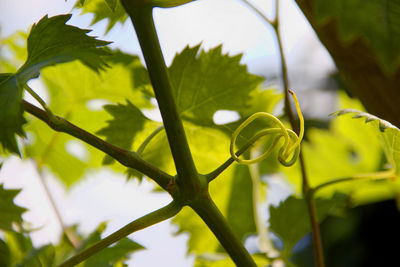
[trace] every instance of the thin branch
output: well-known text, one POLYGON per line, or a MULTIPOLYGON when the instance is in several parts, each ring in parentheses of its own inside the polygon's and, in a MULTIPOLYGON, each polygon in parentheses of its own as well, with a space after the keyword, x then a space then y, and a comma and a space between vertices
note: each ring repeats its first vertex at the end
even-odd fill
MULTIPOLYGON (((302 176, 302 183, 303 193, 306 199, 307 205, 309 211, 312 229, 313 246, 314 248, 316 267, 325 267, 322 244, 321 237, 319 228, 314 200, 313 195, 309 193, 311 189, 308 181, 305 164, 302 152, 300 150, 299 159, 302 176)), ((299 132, 299 128, 295 122, 294 115, 292 110, 288 92, 290 88, 289 84, 287 68, 281 37, 279 29, 279 0, 275 0, 275 18, 273 21, 263 18, 266 16, 261 16, 265 21, 272 26, 275 32, 277 38, 277 42, 279 50, 279 54, 281 61, 281 69, 284 89, 285 107, 286 113, 289 119, 289 121, 294 131, 297 133, 299 132)), ((254 10, 254 6, 250 5, 247 0, 241 0, 246 4, 252 9, 254 10)), ((256 11, 260 16, 261 11, 256 11)))
MULTIPOLYGON (((302 183, 303 193, 305 196, 309 212, 312 229, 312 234, 314 253, 315 261, 317 267, 323 267, 325 266, 321 236, 317 217, 317 213, 314 200, 313 195, 309 193, 311 189, 309 185, 308 178, 306 170, 305 163, 302 151, 300 151, 299 158, 302 176, 302 183)), ((290 123, 295 132, 298 132, 298 127, 295 121, 289 98, 289 84, 287 68, 282 42, 279 29, 279 0, 276 0, 276 22, 273 26, 275 30, 277 38, 281 60, 281 67, 283 80, 284 84, 286 112, 288 115, 290 123)))
POLYGON ((102 151, 112 157, 123 165, 127 167, 133 168, 141 172, 153 180, 164 189, 167 190, 167 186, 173 177, 140 158, 136 153, 125 150, 115 146, 76 126, 63 118, 56 116, 51 116, 46 112, 39 108, 23 100, 23 105, 26 111, 46 123, 54 130, 58 132, 63 132, 75 137, 88 144, 102 151))
POLYGON ((174 216, 181 210, 182 206, 180 203, 173 201, 170 204, 146 215, 128 224, 117 231, 98 242, 92 246, 84 250, 78 254, 72 257, 60 265, 58 267, 69 267, 74 266, 82 262, 87 259, 94 254, 104 249, 112 244, 133 233, 137 231, 148 227, 170 218, 174 216))
POLYGON ((58 222, 63 232, 68 240, 72 246, 76 249, 78 248, 80 242, 79 239, 74 232, 73 232, 67 227, 66 226, 62 218, 60 210, 59 210, 53 197, 45 180, 42 169, 38 162, 34 160, 32 160, 34 163, 36 167, 39 178, 39 180, 52 207, 55 214, 58 222))
POLYGON ((164 129, 164 126, 162 125, 157 128, 148 136, 147 137, 139 147, 136 153, 140 156, 141 156, 144 150, 151 140, 159 133, 164 129))
POLYGON ((246 0, 242 0, 245 4, 246 5, 253 11, 258 15, 265 21, 272 25, 276 22, 275 21, 270 19, 265 15, 256 7, 253 4, 246 0))
POLYGON ((24 87, 27 92, 39 103, 48 114, 52 115, 52 113, 50 109, 48 107, 44 100, 32 89, 27 85, 24 86, 24 87))
MULTIPOLYGON (((217 177, 233 163, 236 161, 231 157, 230 157, 222 164, 213 171, 205 175, 206 178, 209 183, 217 177)), ((244 146, 235 153, 238 157, 244 153, 252 144, 251 142, 251 145, 248 141, 247 145, 244 146)))

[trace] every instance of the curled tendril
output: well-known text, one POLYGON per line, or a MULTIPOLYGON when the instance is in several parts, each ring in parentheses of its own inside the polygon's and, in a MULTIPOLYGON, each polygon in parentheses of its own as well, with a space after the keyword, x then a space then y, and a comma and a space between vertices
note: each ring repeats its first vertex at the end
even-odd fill
POLYGON ((292 130, 285 127, 281 121, 271 114, 264 112, 259 112, 254 114, 244 121, 232 134, 230 145, 230 153, 232 158, 237 162, 241 164, 250 164, 259 162, 267 157, 271 153, 282 137, 284 138, 284 142, 279 151, 278 155, 278 159, 283 166, 292 166, 296 161, 300 152, 300 144, 304 135, 304 119, 302 115, 298 100, 295 94, 289 89, 289 93, 293 96, 300 123, 300 129, 299 136, 292 130), (259 118, 265 118, 273 122, 279 126, 279 128, 269 128, 258 132, 247 142, 251 144, 263 136, 271 134, 276 135, 272 143, 266 151, 260 156, 254 159, 247 160, 241 159, 235 154, 234 149, 237 138, 242 130, 252 122, 259 118))

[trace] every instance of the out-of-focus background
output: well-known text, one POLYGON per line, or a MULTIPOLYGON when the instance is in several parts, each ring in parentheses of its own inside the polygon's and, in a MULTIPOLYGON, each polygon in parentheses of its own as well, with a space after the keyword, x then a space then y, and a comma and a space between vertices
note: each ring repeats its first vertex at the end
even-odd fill
MULTIPOLYGON (((270 26, 265 24, 260 18, 240 1, 234 0, 200 0, 177 8, 155 10, 155 16, 157 29, 167 64, 170 64, 175 54, 188 45, 192 46, 201 43, 205 50, 223 43, 223 50, 231 55, 243 53, 242 63, 247 64, 250 72, 266 77, 266 85, 280 89, 280 69, 276 40, 270 26)), ((68 225, 79 224, 79 231, 87 233, 94 230, 100 222, 105 221, 109 224, 104 234, 109 234, 129 222, 168 203, 171 198, 165 193, 153 192, 153 185, 145 180, 141 184, 136 180, 126 181, 125 177, 108 171, 91 172, 83 179, 67 191, 61 183, 53 177, 49 171, 44 171, 44 177, 64 221, 68 225)), ((326 118, 328 114, 336 110, 336 104, 333 100, 329 75, 335 71, 334 65, 328 54, 319 42, 308 23, 292 0, 281 1, 281 26, 284 50, 288 60, 289 74, 292 88, 298 93, 304 111, 308 118, 326 118)), ((68 13, 74 14, 68 23, 83 28, 92 29, 91 35, 113 42, 111 46, 141 56, 139 46, 130 21, 118 25, 106 34, 107 21, 102 21, 91 26, 93 16, 89 14, 79 15, 80 11, 72 8, 76 1, 50 0, 0 0, 0 37, 5 38, 18 31, 28 32, 31 26, 46 14, 50 16, 68 13)), ((23 215, 25 220, 31 223, 31 227, 39 229, 31 234, 35 245, 56 242, 62 231, 39 178, 35 166, 27 160, 12 157, 4 163, 0 175, 0 183, 4 183, 5 188, 22 188, 23 190, 16 199, 18 205, 28 208, 28 212, 23 215)), ((133 239, 148 249, 133 254, 132 259, 136 266, 167 266, 192 266, 194 259, 192 255, 186 255, 186 243, 188 238, 186 234, 172 235, 178 228, 166 221, 133 234, 133 239)), ((272 201, 276 203, 292 192, 282 184, 277 184, 272 201)), ((272 1, 254 0, 253 4, 269 15, 273 14, 272 1)), ((40 79, 30 82, 32 87, 45 95, 40 79)), ((230 118, 217 118, 222 121, 230 118)))

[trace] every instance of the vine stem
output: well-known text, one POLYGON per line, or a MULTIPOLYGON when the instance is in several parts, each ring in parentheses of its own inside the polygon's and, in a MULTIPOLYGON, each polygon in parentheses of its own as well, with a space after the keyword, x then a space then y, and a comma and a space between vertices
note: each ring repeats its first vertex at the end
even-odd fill
POLYGON ((111 144, 78 127, 66 120, 60 117, 50 115, 45 111, 23 100, 23 106, 26 111, 49 125, 54 131, 66 133, 102 151, 115 159, 124 166, 136 169, 155 181, 161 187, 166 190, 169 183, 173 178, 173 177, 147 162, 142 159, 135 153, 122 149, 111 144))
POLYGON ((255 263, 250 255, 224 218, 223 216, 210 197, 207 195, 192 202, 189 205, 201 218, 207 225, 217 238, 237 266, 244 267, 256 267, 255 263))
POLYGON ((173 201, 166 206, 161 208, 146 215, 130 223, 118 230, 112 234, 101 240, 92 246, 86 249, 62 263, 59 267, 69 267, 74 266, 82 262, 94 254, 104 249, 112 244, 129 235, 136 231, 143 229, 160 222, 170 218, 176 215, 182 208, 182 204, 175 201, 173 201))
MULTIPOLYGON (((210 198, 208 191, 208 184, 207 180, 203 175, 199 175, 196 169, 189 147, 184 130, 182 121, 179 115, 172 90, 168 75, 168 71, 164 61, 153 19, 152 8, 151 4, 142 1, 122 0, 121 2, 132 21, 146 62, 150 77, 163 120, 165 129, 177 172, 176 184, 179 190, 179 194, 178 198, 182 199, 183 203, 190 206, 202 219, 208 226, 232 259, 239 266, 245 266, 247 267, 256 266, 252 258, 241 242, 237 237, 221 213, 210 198)), ((171 187, 175 184, 172 181, 171 187)))
MULTIPOLYGON (((313 194, 310 193, 312 190, 309 184, 304 158, 300 149, 299 159, 302 177, 302 186, 303 194, 305 197, 310 217, 312 232, 313 246, 315 261, 317 267, 325 267, 323 252, 321 235, 317 219, 316 209, 313 194)), ((285 56, 284 54, 282 41, 279 29, 280 24, 279 17, 279 0, 275 0, 275 20, 270 20, 265 16, 253 5, 246 0, 242 0, 247 6, 258 14, 266 22, 273 27, 276 36, 281 64, 281 70, 284 88, 285 108, 286 113, 289 119, 290 124, 295 132, 298 133, 299 129, 295 121, 289 97, 289 83, 287 67, 285 56)))
MULTIPOLYGON (((302 177, 302 190, 306 200, 309 213, 312 231, 313 246, 315 261, 317 267, 325 267, 325 263, 324 259, 321 235, 318 222, 316 208, 314 199, 312 194, 310 194, 311 190, 309 183, 304 159, 302 151, 300 149, 299 159, 302 177)), ((279 29, 279 0, 276 0, 276 14, 275 23, 272 25, 275 30, 276 35, 279 48, 279 52, 281 60, 281 68, 284 85, 285 97, 285 102, 286 112, 288 115, 290 123, 295 132, 298 132, 298 128, 294 118, 289 98, 288 89, 289 91, 289 85, 287 67, 286 61, 279 29)))
POLYGON ((194 196, 201 191, 201 185, 184 130, 182 121, 178 112, 169 78, 168 73, 156 31, 153 18, 153 7, 145 4, 140 4, 136 1, 123 0, 121 1, 133 24, 144 56, 160 111, 162 116, 167 137, 178 175, 177 179, 177 183, 182 185, 183 195, 189 198, 194 196))

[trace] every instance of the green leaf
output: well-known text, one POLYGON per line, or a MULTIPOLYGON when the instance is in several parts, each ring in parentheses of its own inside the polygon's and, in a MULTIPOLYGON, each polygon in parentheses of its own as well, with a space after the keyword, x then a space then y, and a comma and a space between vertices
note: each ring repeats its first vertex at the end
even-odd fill
MULTIPOLYGON (((222 54, 220 46, 207 52, 200 50, 200 46, 191 48, 187 47, 175 57, 169 69, 169 75, 179 111, 184 121, 185 130, 197 169, 201 173, 208 173, 226 160, 229 156, 229 141, 236 124, 222 125, 214 125, 213 116, 217 110, 228 110, 237 111, 244 120, 253 110, 271 112, 280 97, 271 90, 265 91, 258 89, 263 78, 248 73, 246 67, 240 64, 241 55, 232 57, 222 54)), ((234 230, 242 240, 250 233, 255 231, 252 183, 247 167, 235 165, 229 168, 210 184, 210 193, 217 205, 232 225, 234 230)), ((192 210, 184 209, 173 220, 181 226, 179 232, 190 232, 188 251, 198 254, 221 252, 222 248, 214 236, 199 218, 193 215, 192 210)), ((146 87, 142 82, 142 89, 146 87)))
POLYGON ((239 237, 244 241, 245 237, 250 234, 256 232, 256 228, 254 214, 253 191, 253 187, 252 180, 250 175, 248 166, 242 165, 237 165, 234 167, 233 180, 231 186, 231 191, 227 201, 228 204, 226 218, 231 226, 239 237))
POLYGON ((38 77, 41 69, 48 66, 77 59, 97 72, 105 66, 102 56, 109 55, 102 47, 109 43, 86 35, 89 31, 65 24, 72 15, 62 15, 49 18, 45 15, 38 23, 33 25, 29 34, 27 44, 28 56, 23 66, 14 74, 2 74, 0 77, 0 124, 4 130, 1 131, 0 138, 0 142, 5 149, 11 152, 20 153, 16 141, 16 135, 24 135, 22 127, 25 121, 22 116, 23 112, 21 104, 22 100, 22 92, 25 85, 30 79, 38 77))
MULTIPOLYGON (((96 230, 80 243, 80 247, 76 250, 65 238, 65 236, 62 237, 60 243, 55 246, 51 245, 47 245, 37 248, 33 247, 32 242, 28 235, 16 232, 7 232, 5 235, 5 244, 0 238, 0 261, 7 261, 8 256, 10 264, 5 266, 18 266, 41 267, 50 267, 57 266, 66 260, 66 259, 101 240, 101 235, 106 227, 106 223, 101 223, 96 230)), ((104 249, 99 253, 83 262, 81 266, 94 267, 110 267, 119 264, 123 264, 124 260, 128 259, 129 254, 137 250, 144 249, 141 245, 127 238, 123 238, 114 245, 104 249)), ((76 235, 81 239, 82 235, 76 235)))
POLYGON ((110 54, 103 47, 111 42, 99 40, 94 37, 88 36, 89 30, 84 30, 74 26, 65 24, 70 19, 72 15, 68 14, 51 17, 44 16, 38 23, 33 25, 30 32, 27 43, 28 57, 25 63, 18 72, 19 76, 25 81, 38 76, 41 68, 55 64, 67 62, 78 59, 84 64, 96 71, 103 69, 106 65, 103 57, 110 54))
POLYGON ((388 162, 394 170, 396 175, 399 176, 400 174, 400 130, 395 126, 389 122, 379 118, 371 114, 357 110, 353 109, 343 109, 334 114, 338 116, 346 114, 355 114, 352 118, 360 118, 365 119, 365 123, 369 123, 373 127, 376 129, 379 129, 379 134, 381 138, 383 147, 387 158, 388 162))
POLYGON ((51 267, 56 266, 55 263, 55 256, 56 252, 54 246, 52 245, 46 245, 37 249, 33 249, 27 253, 26 258, 19 264, 20 266, 39 267, 51 267))
MULTIPOLYGON (((249 105, 258 99, 264 99, 263 103, 257 103, 260 108, 269 108, 275 105, 277 101, 276 95, 268 91, 260 91, 258 87, 263 78, 248 73, 246 67, 240 64, 241 55, 232 57, 221 54, 221 46, 206 52, 202 51, 199 55, 200 46, 191 48, 187 47, 179 54, 174 58, 173 62, 169 68, 170 77, 179 110, 184 120, 198 125, 203 126, 208 126, 224 130, 229 129, 229 136, 234 130, 226 126, 216 126, 213 121, 213 116, 215 112, 222 109, 239 111, 242 114, 247 114, 249 105), (208 68, 208 64, 213 65, 212 69, 208 68)), ((165 138, 165 134, 159 134, 155 139, 143 153, 143 158, 155 164, 165 170, 171 169, 171 159, 170 155, 160 155, 158 150, 169 151, 168 145, 165 139, 161 141, 161 137, 165 138), (163 147, 157 147, 158 144, 163 147)), ((152 96, 152 92, 148 92, 151 87, 147 71, 142 67, 138 67, 133 70, 134 82, 135 87, 152 96)), ((124 149, 132 149, 132 137, 137 133, 127 128, 125 132, 121 137, 120 143, 124 149)), ((149 122, 149 126, 144 127, 155 129, 157 124, 149 122)), ((117 113, 114 120, 125 120, 120 113, 121 119, 117 119, 117 113)))
POLYGON ((191 2, 196 1, 194 0, 149 0, 148 2, 154 7, 159 7, 166 8, 175 7, 191 2))
MULTIPOLYGON (((136 106, 135 106, 130 102, 128 100, 126 105, 119 104, 117 105, 108 105, 104 106, 104 109, 113 116, 113 119, 108 121, 108 126, 96 132, 101 135, 106 136, 106 140, 111 143, 115 145, 120 147, 129 149, 132 144, 135 137, 139 132, 143 130, 146 121, 149 121, 136 106)), ((107 157, 104 162, 105 164, 113 162, 112 158, 107 157)))
MULTIPOLYGON (((293 196, 290 196, 277 207, 271 206, 270 209, 270 229, 281 238, 284 244, 283 252, 282 256, 288 259, 290 256, 290 252, 294 245, 304 236, 311 231, 310 219, 306 203, 304 199, 300 199, 293 196)), ((317 211, 318 223, 320 223, 329 215, 333 215, 342 214, 344 209, 346 206, 346 197, 343 195, 335 195, 330 199, 315 198, 315 203, 317 211)))
POLYGON ((7 244, 1 239, 0 240, 0 266, 6 266, 4 267, 10 266, 11 258, 10 250, 9 249, 7 244))
POLYGON ((94 17, 92 21, 92 25, 104 19, 108 19, 107 32, 111 30, 117 22, 123 23, 128 17, 125 11, 119 1, 115 0, 86 0, 83 4, 82 1, 75 3, 75 8, 79 8, 82 10, 81 14, 93 13, 94 17))
POLYGON ((369 113, 361 111, 354 109, 343 109, 339 111, 332 114, 333 115, 340 116, 346 114, 356 114, 352 117, 355 118, 363 118, 365 119, 365 123, 373 122, 374 121, 378 122, 379 130, 384 133, 387 128, 391 128, 395 129, 399 131, 399 129, 395 126, 389 122, 373 115, 369 113))
POLYGON ((114 12, 116 8, 118 1, 119 0, 105 0, 110 9, 114 12))
POLYGON ((0 124, 2 128, 0 132, 0 142, 5 150, 15 153, 19 154, 19 150, 16 139, 16 135, 24 136, 22 126, 25 122, 23 115, 23 111, 21 106, 22 96, 22 90, 16 76, 14 76, 11 74, 0 74, 0 124))
POLYGON ((314 0, 314 6, 316 14, 320 24, 326 23, 329 19, 337 19, 340 34, 344 43, 348 44, 357 38, 361 38, 372 48, 382 65, 388 70, 394 71, 399 66, 400 52, 400 18, 399 14, 400 10, 400 0, 372 0, 368 1, 358 0, 338 0, 334 1, 314 0))
POLYGON ((204 50, 199 53, 200 45, 191 48, 187 46, 180 54, 176 55, 169 69, 170 78, 179 111, 183 118, 200 125, 210 126, 214 126, 213 117, 214 113, 219 110, 225 110, 242 111, 249 107, 250 93, 258 87, 264 79, 259 76, 248 74, 246 66, 240 64, 241 55, 231 56, 222 54, 222 46, 219 46, 206 52, 204 50))
MULTIPOLYGON (((236 266, 230 257, 225 253, 221 253, 217 254, 204 254, 197 258, 194 267, 234 267, 236 266)), ((257 266, 269 266, 270 262, 266 258, 261 255, 255 254, 256 255, 252 255, 253 259, 255 262, 257 266)))
POLYGON ((0 229, 6 230, 8 231, 12 231, 12 222, 22 223, 22 213, 26 211, 26 209, 18 206, 14 204, 14 198, 18 195, 21 190, 9 189, 4 189, 4 185, 0 184, 0 215, 1 213, 0 220, 0 229))
POLYGON ((29 252, 33 250, 33 247, 31 239, 27 236, 21 233, 8 231, 10 232, 6 232, 5 237, 5 243, 7 244, 10 255, 10 266, 18 266, 18 264, 20 264, 26 259, 29 252))
MULTIPOLYGON (((117 51, 107 58, 107 65, 111 66, 98 75, 92 71, 88 67, 77 61, 53 67, 46 68, 42 73, 41 77, 49 92, 49 99, 47 103, 54 114, 65 118, 88 131, 93 133, 106 126, 106 121, 112 118, 109 113, 102 109, 102 105, 110 103, 120 103, 128 99, 135 106, 141 108, 151 108, 152 106, 148 98, 139 90, 135 90, 135 82, 132 73, 136 68, 143 68, 137 56, 129 55, 117 51), (91 107, 93 103, 97 105, 91 107)), ((36 159, 47 166, 67 185, 71 185, 80 179, 87 169, 100 167, 104 154, 66 134, 55 132, 40 120, 32 119, 25 129, 31 137, 26 147, 27 155, 36 159), (67 149, 67 145, 72 142, 79 142, 86 153, 86 157, 82 158, 77 157, 67 149)), ((115 164, 114 168, 120 171, 126 171, 125 167, 115 164)))
POLYGON ((98 254, 94 257, 89 258, 84 264, 85 267, 110 267, 115 266, 114 264, 118 262, 122 262, 128 259, 129 254, 139 250, 144 249, 144 247, 133 241, 127 238, 123 238, 116 245, 109 247, 103 250, 98 254))

